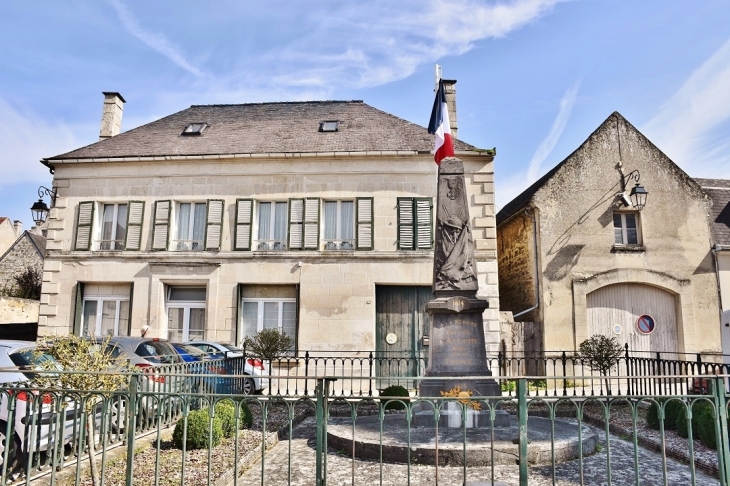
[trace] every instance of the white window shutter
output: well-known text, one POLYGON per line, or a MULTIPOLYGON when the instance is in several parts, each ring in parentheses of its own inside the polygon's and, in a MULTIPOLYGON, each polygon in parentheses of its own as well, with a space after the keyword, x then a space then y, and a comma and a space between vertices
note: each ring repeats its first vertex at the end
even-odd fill
POLYGON ((237 199, 236 204, 236 210, 235 233, 234 237, 235 241, 234 246, 234 250, 251 250, 252 215, 253 203, 253 199, 237 199))
POLYGON ((289 204, 289 249, 304 249, 304 199, 290 199, 289 204))
POLYGON ((398 198, 398 249, 410 250, 414 249, 414 202, 413 198, 398 198))
POLYGON ((356 244, 356 248, 359 250, 373 250, 373 198, 357 198, 357 203, 356 244))
POLYGON ((416 210, 416 228, 417 232, 416 241, 416 249, 431 249, 433 245, 432 226, 433 228, 432 209, 432 198, 419 198, 415 200, 416 210))
POLYGON ((128 206, 127 228, 125 246, 125 250, 137 251, 141 249, 141 233, 143 222, 145 202, 140 201, 129 201, 128 206))
POLYGON ((205 250, 220 250, 223 220, 224 204, 224 200, 216 200, 212 199, 207 201, 207 215, 205 241, 205 250))
POLYGON ((154 222, 153 237, 152 250, 167 250, 168 244, 169 227, 171 208, 171 201, 168 200, 155 201, 154 222))
POLYGON ((320 207, 319 198, 307 198, 305 201, 304 238, 304 249, 311 250, 319 250, 319 219, 320 207))
POLYGON ((93 225, 93 220, 95 203, 90 201, 83 202, 80 202, 77 216, 76 235, 74 250, 90 250, 91 244, 91 233, 93 225))

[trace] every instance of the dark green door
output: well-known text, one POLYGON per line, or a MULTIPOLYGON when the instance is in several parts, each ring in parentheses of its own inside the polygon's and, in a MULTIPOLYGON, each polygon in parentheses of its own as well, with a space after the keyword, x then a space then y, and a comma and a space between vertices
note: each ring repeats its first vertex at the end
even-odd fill
MULTIPOLYGON (((379 286, 376 289, 376 372, 378 377, 406 377, 422 375, 426 368, 426 360, 428 356, 428 347, 424 345, 423 337, 428 336, 430 327, 430 317, 425 311, 426 304, 432 297, 432 287, 414 286, 379 286)), ((378 381, 377 388, 382 389, 392 384, 399 384, 407 388, 416 388, 415 380, 382 380, 378 381)))

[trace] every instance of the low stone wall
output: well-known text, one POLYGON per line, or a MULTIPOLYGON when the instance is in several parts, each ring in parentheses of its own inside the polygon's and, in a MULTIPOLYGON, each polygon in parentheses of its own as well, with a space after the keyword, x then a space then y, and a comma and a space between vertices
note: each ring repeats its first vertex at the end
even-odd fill
POLYGON ((39 315, 40 301, 16 298, 12 297, 0 297, 0 324, 19 323, 37 323, 39 315))

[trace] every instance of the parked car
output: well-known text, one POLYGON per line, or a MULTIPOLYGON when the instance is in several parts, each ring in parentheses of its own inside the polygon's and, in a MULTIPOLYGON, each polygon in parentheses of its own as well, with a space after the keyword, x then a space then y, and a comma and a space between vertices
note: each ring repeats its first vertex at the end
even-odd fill
POLYGON ((214 356, 221 356, 225 357, 226 368, 229 374, 250 376, 252 378, 244 378, 242 383, 237 387, 239 393, 244 394, 262 393, 265 388, 269 386, 269 368, 265 362, 257 358, 247 358, 243 361, 244 350, 233 345, 211 341, 200 341, 196 340, 185 343, 197 348, 209 355, 214 356))
POLYGON ((176 350, 185 363, 187 372, 192 374, 201 375, 198 377, 188 377, 190 384, 190 390, 194 393, 204 392, 209 392, 217 394, 225 394, 238 393, 235 386, 235 380, 230 376, 226 367, 217 359, 223 359, 222 355, 218 356, 214 354, 210 355, 192 345, 180 343, 171 343, 172 347, 176 350))
POLYGON ((0 472, 2 469, 6 450, 8 454, 7 473, 9 477, 14 477, 21 469, 26 455, 32 451, 44 451, 53 450, 55 441, 59 435, 58 429, 59 423, 63 428, 63 444, 68 443, 74 435, 76 411, 70 399, 52 393, 40 394, 34 391, 20 391, 19 387, 27 386, 29 382, 42 367, 43 363, 51 363, 52 367, 62 371, 62 367, 52 356, 45 354, 35 354, 36 343, 25 341, 0 340, 0 382, 4 391, 0 395, 0 472), (8 434, 9 406, 11 401, 15 401, 15 410, 8 434), (58 404, 56 400, 65 400, 61 417, 58 416, 58 404))

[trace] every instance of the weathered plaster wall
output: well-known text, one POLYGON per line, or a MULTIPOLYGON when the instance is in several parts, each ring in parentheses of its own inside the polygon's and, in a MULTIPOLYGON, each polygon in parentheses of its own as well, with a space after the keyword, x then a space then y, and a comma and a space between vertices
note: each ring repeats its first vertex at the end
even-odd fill
POLYGON ((10 219, 4 219, 0 224, 0 258, 6 252, 15 241, 17 237, 14 228, 10 219))
POLYGON ((677 295, 680 343, 684 351, 720 351, 717 287, 711 251, 711 238, 708 214, 711 202, 698 185, 685 174, 623 118, 619 118, 620 155, 615 117, 609 117, 532 198, 540 213, 540 242, 542 281, 543 318, 546 324, 545 349, 571 349, 587 337, 585 307, 581 307, 580 294, 595 288, 595 276, 608 272, 600 283, 639 282, 664 288, 677 295), (641 174, 641 182, 649 194, 646 206, 640 214, 644 248, 639 251, 622 251, 614 248, 613 215, 615 195, 619 190, 619 175, 615 165, 622 158, 625 173, 638 169, 641 174))
POLYGON ((38 322, 40 302, 32 300, 9 297, 0 297, 0 324, 23 323, 34 323, 38 322))
MULTIPOLYGON (((375 284, 430 285, 432 277, 432 251, 397 251, 397 197, 435 197, 436 167, 431 156, 395 155, 379 157, 259 158, 218 160, 82 163, 58 166, 53 183, 60 195, 50 215, 39 334, 63 334, 72 330, 76 282, 134 282, 131 322, 134 335, 145 324, 150 324, 150 336, 165 336, 164 285, 169 284, 194 284, 207 286, 207 328, 210 339, 232 340, 235 334, 236 288, 238 284, 300 285, 299 349, 373 349, 375 332, 375 284), (231 251, 236 198, 249 197, 265 200, 281 200, 305 196, 336 199, 363 196, 374 198, 374 250, 341 253, 320 251, 256 252, 231 251), (221 252, 150 252, 154 201, 160 199, 191 201, 217 198, 226 201, 221 252), (142 234, 143 252, 72 252, 78 203, 82 201, 117 202, 129 200, 146 201, 142 234)), ((470 156, 463 158, 474 236, 480 296, 489 300, 491 306, 485 313, 485 326, 490 350, 497 352, 499 329, 493 167, 490 157, 470 156)))
MULTIPOLYGON (((497 236, 498 250, 498 261, 500 309, 504 311, 510 311, 515 315, 536 305, 535 244, 535 238, 532 218, 523 212, 501 226, 497 236)), ((539 321, 539 309, 521 315, 515 320, 522 321, 539 321)))
POLYGON ((26 234, 0 261, 0 288, 4 285, 13 285, 14 281, 13 277, 20 275, 29 268, 35 268, 41 272, 43 268, 43 259, 39 254, 34 245, 26 234))

